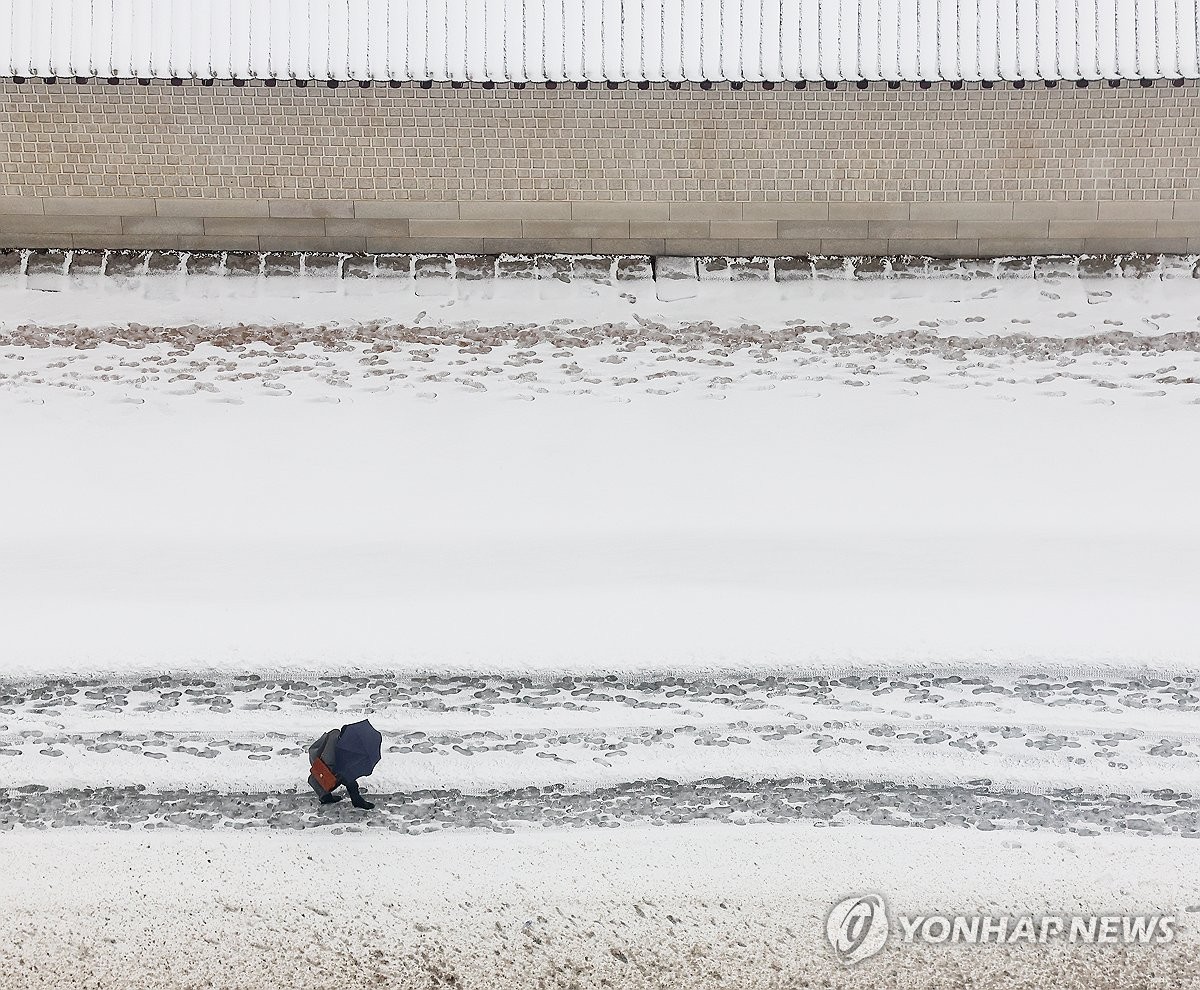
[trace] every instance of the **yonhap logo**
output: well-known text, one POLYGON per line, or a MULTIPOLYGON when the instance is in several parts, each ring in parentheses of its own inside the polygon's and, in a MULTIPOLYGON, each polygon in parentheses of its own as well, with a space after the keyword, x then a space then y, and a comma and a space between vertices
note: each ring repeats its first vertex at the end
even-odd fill
POLYGON ((890 940, 892 922, 896 922, 900 945, 924 944, 929 945, 959 944, 984 946, 988 945, 1047 944, 1055 941, 1090 944, 1153 945, 1170 943, 1175 940, 1178 918, 1174 915, 1147 914, 1093 915, 1018 914, 1010 915, 947 914, 903 914, 891 916, 884 898, 880 893, 860 893, 843 899, 830 910, 826 920, 826 936, 841 962, 849 966, 878 954, 890 940))
POLYGON ((885 945, 889 936, 889 925, 886 902, 881 894, 865 893, 846 898, 834 906, 827 917, 826 932, 831 946, 845 965, 853 965, 878 953, 885 945))

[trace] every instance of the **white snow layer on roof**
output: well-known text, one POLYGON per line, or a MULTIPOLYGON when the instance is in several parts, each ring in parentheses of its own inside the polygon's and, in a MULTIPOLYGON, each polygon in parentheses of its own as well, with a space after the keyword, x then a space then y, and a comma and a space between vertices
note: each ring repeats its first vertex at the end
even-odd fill
POLYGON ((971 80, 1159 78, 1198 77, 1198 0, 0 0, 0 74, 20 76, 258 78, 363 80, 560 81, 971 80))

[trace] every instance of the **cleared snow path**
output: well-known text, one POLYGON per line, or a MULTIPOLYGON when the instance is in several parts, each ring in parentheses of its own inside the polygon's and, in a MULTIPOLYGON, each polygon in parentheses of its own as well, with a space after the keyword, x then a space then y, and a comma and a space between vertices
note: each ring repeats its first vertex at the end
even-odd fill
POLYGON ((950 673, 643 681, 609 677, 561 679, 341 677, 282 681, 246 675, 227 682, 161 677, 133 683, 85 682, 8 683, 0 691, 0 770, 10 785, 0 824, 299 828, 361 820, 350 808, 319 809, 302 786, 306 744, 324 728, 369 715, 386 734, 385 761, 366 785, 382 804, 368 824, 411 832, 433 828, 642 823, 818 821, 1053 829, 1088 834, 1109 830, 1200 836, 1200 682, 1189 676, 1055 679, 1035 674, 1005 678, 950 673))
POLYGON ((114 828, 295 829, 330 826, 336 830, 384 829, 412 834, 462 828, 512 832, 522 827, 595 828, 711 822, 742 825, 814 822, 836 826, 859 825, 1057 832, 1089 836, 1120 833, 1200 838, 1200 798, 1167 790, 1135 795, 1091 793, 1078 788, 1029 795, 996 791, 983 786, 909 786, 859 783, 834 780, 781 780, 751 783, 731 777, 693 782, 642 781, 580 793, 534 787, 469 796, 457 791, 426 791, 368 796, 377 806, 367 814, 343 803, 321 808, 311 796, 269 793, 142 792, 133 787, 42 791, 22 787, 0 798, 0 830, 21 826, 43 829, 85 825, 114 828))

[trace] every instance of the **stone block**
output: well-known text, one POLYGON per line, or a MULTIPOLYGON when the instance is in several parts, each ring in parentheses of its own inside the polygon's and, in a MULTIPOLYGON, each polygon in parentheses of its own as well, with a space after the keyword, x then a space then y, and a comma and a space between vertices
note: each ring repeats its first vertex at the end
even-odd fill
POLYGON ((1005 221, 1013 219, 1013 202, 914 202, 909 205, 909 219, 916 221, 1005 221))
POLYGON ((676 221, 743 220, 743 204, 739 202, 669 202, 669 220, 676 221))
POLYGON ((297 253, 272 251, 264 255, 264 261, 263 273, 268 277, 299 277, 302 269, 301 255, 297 253))
POLYGON ((571 220, 573 215, 571 202, 521 201, 513 200, 492 202, 464 201, 458 203, 458 216, 463 220, 494 220, 498 221, 511 220, 571 220))
POLYGON ((816 240, 861 239, 868 237, 868 220, 831 220, 829 221, 783 221, 778 224, 778 235, 781 240, 816 240))
POLYGON ((1013 204, 1013 220, 1020 220, 1086 221, 1099 219, 1099 204, 1096 200, 1071 201, 1015 200, 1013 204))
POLYGON ((268 212, 270 217, 295 219, 300 218, 354 218, 354 204, 348 200, 316 200, 272 200, 268 202, 268 212))
POLYGON ((99 197, 52 196, 44 199, 42 212, 47 216, 56 215, 76 217, 152 217, 156 215, 155 201, 150 198, 121 198, 99 197))
POLYGON ((777 221, 711 221, 709 235, 715 238, 738 238, 739 240, 772 239, 777 237, 779 233, 777 221))
POLYGON ((228 252, 225 257, 224 270, 226 275, 236 277, 257 277, 262 273, 263 265, 263 257, 261 253, 228 252))
POLYGON ((171 217, 215 218, 248 218, 252 217, 265 218, 269 216, 269 201, 254 198, 238 199, 220 199, 213 197, 182 199, 155 199, 155 215, 162 218, 171 217))
POLYGON ((659 256, 652 260, 657 298, 662 301, 675 301, 694 297, 698 294, 699 278, 696 258, 692 256, 659 256))
POLYGON ((44 215, 44 199, 39 197, 18 195, 2 195, 0 199, 0 215, 44 215))
POLYGON ((126 217, 121 217, 122 233, 128 237, 146 235, 200 235, 204 233, 203 221, 198 218, 126 217))
POLYGON ((909 203, 868 202, 832 202, 828 204, 828 219, 833 220, 860 220, 869 221, 892 220, 896 221, 909 219, 909 203))
POLYGON ((669 206, 668 202, 648 201, 616 201, 614 202, 574 202, 570 204, 571 219, 590 221, 625 220, 651 221, 656 220, 665 221, 669 219, 669 206))
POLYGON ((710 221, 630 221, 628 231, 629 237, 633 239, 657 239, 706 238, 710 236, 710 221))
POLYGON ((404 220, 409 219, 457 219, 459 215, 459 203, 455 201, 446 202, 407 200, 379 200, 377 201, 354 201, 353 206, 354 219, 404 220))
POLYGON ((802 220, 823 221, 829 218, 829 202, 780 202, 778 203, 744 203, 742 211, 742 219, 749 221, 769 221, 802 220))

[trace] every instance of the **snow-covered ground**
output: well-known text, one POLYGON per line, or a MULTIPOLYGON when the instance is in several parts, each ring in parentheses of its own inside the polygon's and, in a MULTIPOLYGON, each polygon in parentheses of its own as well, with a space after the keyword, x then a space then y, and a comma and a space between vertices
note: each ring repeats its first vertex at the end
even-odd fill
MULTIPOLYGON (((0 956, 24 987, 77 951, 92 960, 70 973, 103 986, 186 986, 171 951, 152 977, 146 951, 211 923, 195 972, 212 975, 231 938, 252 962, 216 985, 259 987, 269 966, 287 985, 312 935, 296 906, 361 872, 375 887, 363 901, 335 900, 372 934, 355 951, 398 985, 456 972, 461 985, 503 986, 533 961, 552 986, 674 982, 690 960, 706 959, 693 984, 785 985, 790 971, 857 987, 884 971, 832 973, 815 921, 843 891, 871 888, 945 909, 989 898, 1031 912, 1058 906, 1146 911, 1186 897, 1179 865, 1200 829, 1200 686, 1196 629, 1200 407, 1200 333, 1192 278, 1080 278, 1045 267, 1036 278, 972 277, 665 282, 166 275, 0 276, 0 733, 0 842, 33 896, 9 921, 0 956), (318 810, 303 787, 304 747, 320 730, 368 714, 388 734, 386 761, 366 784, 381 806, 367 819, 345 806, 318 810), (146 896, 181 906, 154 936, 132 921, 138 878, 178 869, 178 879, 146 896), (248 859, 287 894, 231 896, 229 872, 248 859), (113 884, 116 925, 136 933, 105 943, 87 891, 113 884), (74 836, 78 883, 50 882, 59 844, 74 836), (68 937, 51 945, 47 920, 73 908, 68 937), (667 925, 704 929, 672 943, 667 925)), ((953 985, 981 965, 994 985, 1126 985, 1182 986, 1197 978, 1174 948, 1094 956, 892 955, 898 985, 953 985)))
POLYGON ((549 830, 511 835, 455 832, 397 840, 390 834, 112 833, 76 829, 5 835, 6 879, 14 892, 0 923, 0 973, 10 990, 212 987, 263 990, 334 980, 399 988, 456 987, 484 990, 512 987, 765 988, 808 986, 870 990, 877 987, 1126 990, 1131 987, 1182 990, 1200 983, 1195 919, 1200 908, 1190 870, 1177 868, 1194 857, 1194 843, 1184 840, 1082 839, 1044 834, 779 826, 687 825, 664 829, 549 830), (1173 913, 1181 919, 1178 940, 1166 945, 945 946, 904 944, 897 930, 881 954, 849 969, 837 962, 824 939, 825 914, 838 899, 864 889, 881 891, 897 913, 1173 913))
POLYGON ((661 303, 651 281, 590 286, 539 280, 460 283, 488 299, 427 300, 404 278, 376 297, 342 279, 311 278, 326 293, 295 290, 306 279, 111 277, 48 291, 10 277, 0 364, 3 546, 12 564, 0 573, 8 671, 18 673, 227 669, 527 671, 768 669, 843 664, 1013 663, 1192 669, 1200 521, 1194 511, 1200 460, 1189 455, 1200 427, 1200 350, 1191 279, 977 279, 704 283, 725 311, 697 323, 694 300, 661 303), (245 298, 285 282, 299 295, 245 298), (322 321, 341 307, 371 323, 322 321), (603 310, 627 307, 619 324, 603 310))

